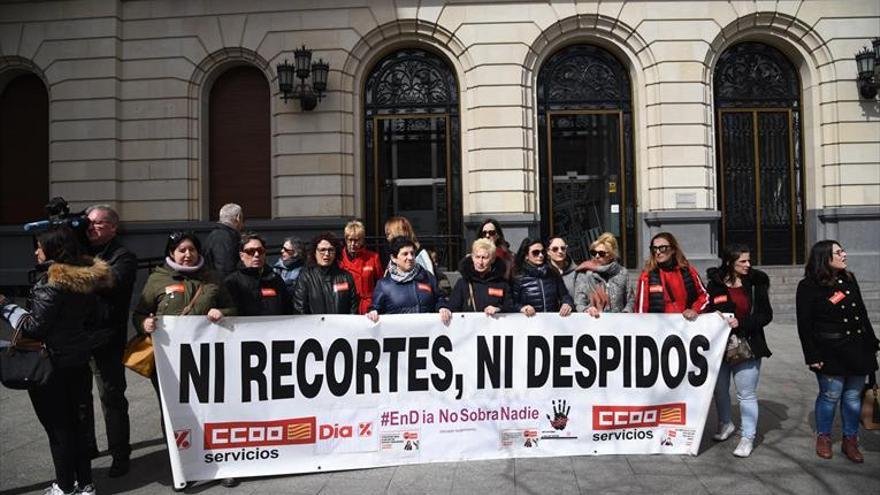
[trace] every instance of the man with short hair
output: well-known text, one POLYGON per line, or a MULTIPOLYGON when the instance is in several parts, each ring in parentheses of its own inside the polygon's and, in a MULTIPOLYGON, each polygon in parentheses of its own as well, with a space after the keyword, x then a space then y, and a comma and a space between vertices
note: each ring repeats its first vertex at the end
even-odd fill
POLYGON ((219 220, 217 226, 209 235, 204 245, 204 257, 206 265, 217 271, 221 279, 236 271, 239 260, 239 247, 240 235, 244 228, 244 219, 242 209, 238 204, 229 203, 222 206, 219 212, 219 220))
MULTIPOLYGON (((128 335, 129 308, 136 276, 137 257, 116 239, 119 217, 116 211, 108 205, 93 205, 85 211, 90 222, 86 232, 90 254, 105 261, 110 265, 114 281, 114 287, 97 292, 106 311, 100 312, 96 322, 95 333, 99 338, 93 350, 93 371, 97 379, 99 394, 105 419, 108 447, 113 460, 108 473, 109 478, 123 476, 128 472, 131 449, 130 442, 130 425, 128 411, 128 402, 125 397, 126 383, 122 358, 128 335)), ((94 438, 94 412, 89 398, 85 421, 90 427, 95 453, 98 447, 94 438)))

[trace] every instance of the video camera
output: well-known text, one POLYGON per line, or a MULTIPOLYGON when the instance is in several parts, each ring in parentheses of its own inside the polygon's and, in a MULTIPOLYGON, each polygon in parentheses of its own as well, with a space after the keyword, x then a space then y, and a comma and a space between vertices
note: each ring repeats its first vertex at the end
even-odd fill
POLYGON ((28 223, 23 226, 25 231, 36 234, 56 227, 67 226, 72 230, 80 237, 85 238, 85 232, 89 224, 89 220, 84 210, 77 213, 70 213, 70 207, 67 201, 60 197, 54 197, 46 204, 45 209, 48 219, 28 223))

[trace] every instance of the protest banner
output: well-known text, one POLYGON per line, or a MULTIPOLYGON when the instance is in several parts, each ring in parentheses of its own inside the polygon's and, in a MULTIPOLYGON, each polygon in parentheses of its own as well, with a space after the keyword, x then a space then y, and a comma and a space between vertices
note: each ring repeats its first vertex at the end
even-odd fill
POLYGON ((204 317, 163 317, 154 338, 168 447, 176 487, 182 487, 186 481, 310 472, 418 463, 516 457, 621 454, 697 454, 729 328, 718 314, 702 315, 693 323, 678 315, 635 315, 603 314, 598 320, 581 313, 564 318, 554 314, 489 316, 471 313, 455 315, 447 327, 436 314, 382 316, 376 325, 363 316, 305 316, 226 318, 214 325, 204 317))

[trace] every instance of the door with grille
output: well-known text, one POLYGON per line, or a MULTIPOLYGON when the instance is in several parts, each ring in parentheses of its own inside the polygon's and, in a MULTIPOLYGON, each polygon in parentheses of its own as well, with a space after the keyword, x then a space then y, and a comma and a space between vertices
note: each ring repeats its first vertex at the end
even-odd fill
POLYGON ((717 119, 719 208, 722 215, 721 246, 732 243, 747 244, 753 251, 753 264, 802 264, 804 255, 804 228, 802 174, 801 166, 799 81, 794 67, 778 50, 761 43, 748 42, 733 46, 721 56, 715 74, 715 99, 717 119))

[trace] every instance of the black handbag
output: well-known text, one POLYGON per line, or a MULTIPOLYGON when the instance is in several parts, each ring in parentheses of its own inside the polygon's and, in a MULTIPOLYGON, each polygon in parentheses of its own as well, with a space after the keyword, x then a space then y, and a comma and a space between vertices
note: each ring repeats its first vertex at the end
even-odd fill
POLYGON ((48 351, 41 341, 21 337, 21 330, 16 330, 12 341, 8 347, 0 348, 0 382, 9 389, 25 390, 44 385, 48 382, 53 370, 48 351))

